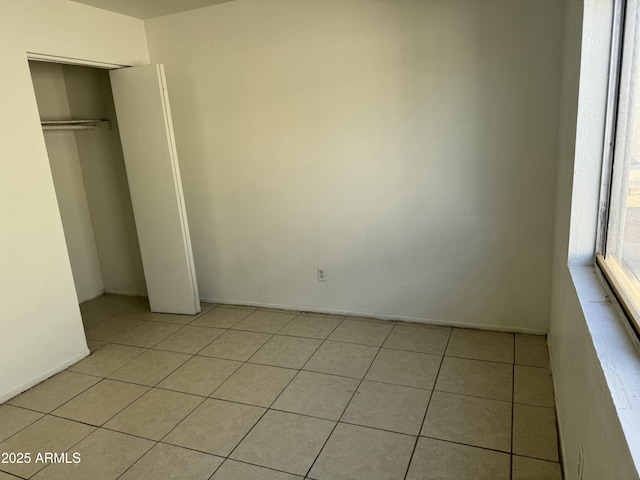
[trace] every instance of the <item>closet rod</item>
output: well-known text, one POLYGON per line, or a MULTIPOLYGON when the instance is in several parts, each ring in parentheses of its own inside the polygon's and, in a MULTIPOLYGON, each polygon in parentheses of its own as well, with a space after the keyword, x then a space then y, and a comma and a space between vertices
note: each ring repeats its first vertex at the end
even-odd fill
POLYGON ((41 121, 42 130, 91 130, 97 128, 111 128, 111 123, 109 120, 99 119, 91 120, 53 120, 41 121))

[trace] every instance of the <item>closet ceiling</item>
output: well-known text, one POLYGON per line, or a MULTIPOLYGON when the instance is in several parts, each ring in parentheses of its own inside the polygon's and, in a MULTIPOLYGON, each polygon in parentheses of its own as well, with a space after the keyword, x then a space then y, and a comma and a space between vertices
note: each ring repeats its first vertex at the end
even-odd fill
POLYGON ((195 9, 216 4, 225 3, 234 0, 72 0, 73 2, 84 4, 141 19, 146 19, 195 9))

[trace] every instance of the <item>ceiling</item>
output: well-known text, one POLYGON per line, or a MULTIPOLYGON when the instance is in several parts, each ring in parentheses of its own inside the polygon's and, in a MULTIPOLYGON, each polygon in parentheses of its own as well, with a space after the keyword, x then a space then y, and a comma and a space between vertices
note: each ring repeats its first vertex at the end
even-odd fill
POLYGON ((208 6, 233 1, 231 0, 71 0, 77 3, 85 4, 91 6, 141 19, 147 19, 195 9, 208 6))

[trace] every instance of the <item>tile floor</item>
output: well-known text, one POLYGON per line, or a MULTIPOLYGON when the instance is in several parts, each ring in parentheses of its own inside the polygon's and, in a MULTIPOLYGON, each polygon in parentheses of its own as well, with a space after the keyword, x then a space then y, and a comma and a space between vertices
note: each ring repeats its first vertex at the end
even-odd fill
POLYGON ((106 295, 81 305, 91 355, 58 375, 0 406, 0 453, 37 452, 80 453, 80 464, 0 463, 0 480, 20 478, 49 479, 211 479, 215 480, 377 479, 561 480, 552 385, 544 337, 540 337, 254 308, 204 304, 201 315, 188 316, 151 313, 144 299, 106 295))

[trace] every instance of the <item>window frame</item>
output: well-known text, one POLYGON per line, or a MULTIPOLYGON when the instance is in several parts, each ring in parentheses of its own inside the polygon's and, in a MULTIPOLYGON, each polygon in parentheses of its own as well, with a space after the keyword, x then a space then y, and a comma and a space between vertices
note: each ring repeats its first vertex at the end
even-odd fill
POLYGON ((614 7, 606 109, 603 153, 598 218, 596 236, 596 262, 636 334, 640 339, 640 296, 615 260, 606 260, 606 252, 609 224, 611 213, 611 204, 613 173, 616 149, 618 115, 622 72, 622 64, 624 55, 625 24, 627 9, 627 0, 615 0, 614 7))

